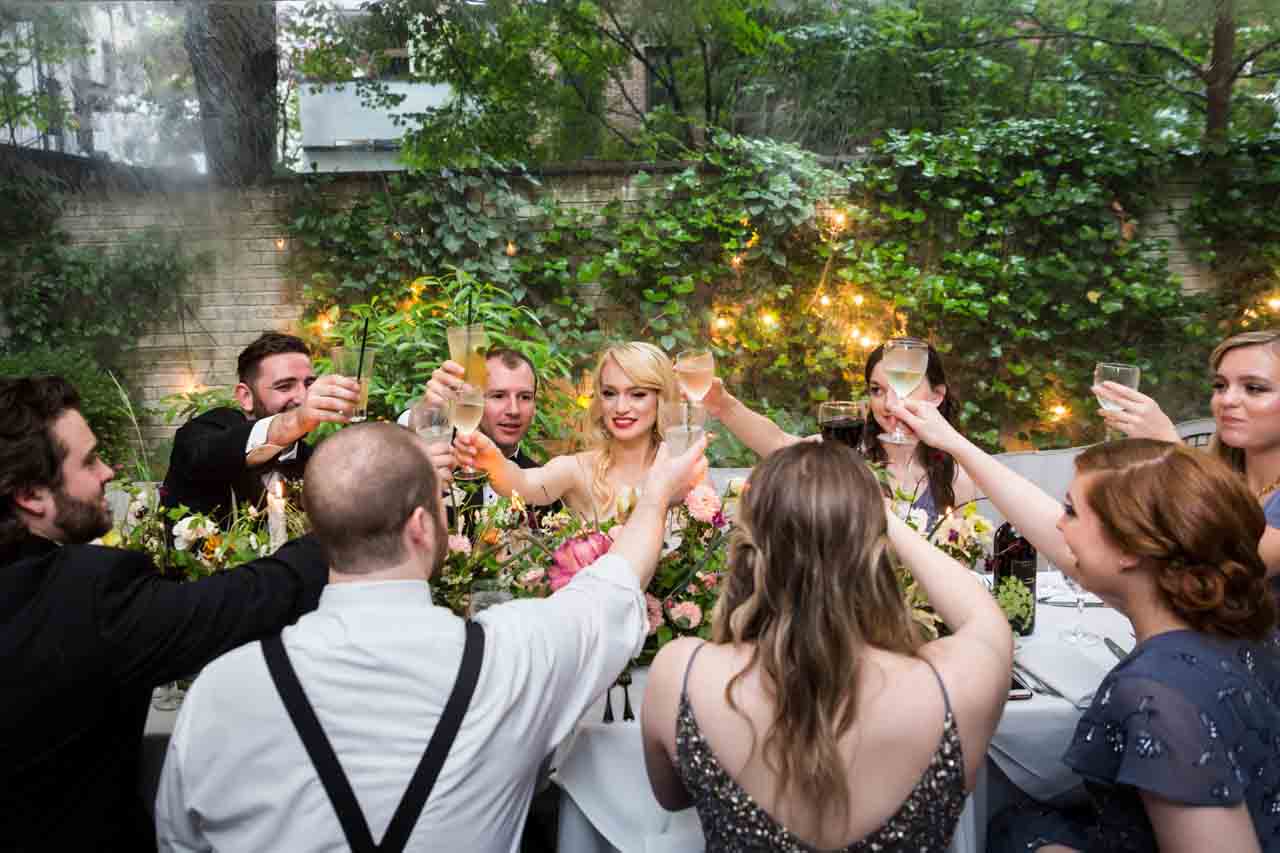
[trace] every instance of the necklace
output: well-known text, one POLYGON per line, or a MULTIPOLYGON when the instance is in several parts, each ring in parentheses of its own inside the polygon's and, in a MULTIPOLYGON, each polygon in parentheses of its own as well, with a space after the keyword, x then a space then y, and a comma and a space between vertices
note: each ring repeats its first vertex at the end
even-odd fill
POLYGON ((1262 488, 1256 491, 1256 497, 1260 500, 1268 493, 1280 488, 1280 477, 1278 477, 1262 488))

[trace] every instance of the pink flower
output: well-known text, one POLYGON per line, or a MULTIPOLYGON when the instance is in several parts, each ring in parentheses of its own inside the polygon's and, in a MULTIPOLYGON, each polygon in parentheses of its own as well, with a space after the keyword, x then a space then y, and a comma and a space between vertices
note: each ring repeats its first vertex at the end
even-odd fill
POLYGON ((648 627, 647 635, 652 636, 663 623, 663 616, 661 603, 653 594, 646 593, 645 598, 647 611, 648 627))
POLYGON ((696 628, 701 623, 703 614, 700 608, 694 601, 682 601, 670 608, 672 619, 678 627, 688 630, 696 628))
POLYGON ((548 571, 551 589, 554 593, 568 583, 580 571, 593 563, 610 550, 613 540, 607 535, 597 532, 592 532, 569 540, 561 544, 553 554, 553 565, 548 571))
POLYGON ((693 518, 704 523, 711 524, 721 509, 721 502, 714 489, 705 484, 700 484, 690 491, 684 502, 693 518))
POLYGON ((542 569, 533 569, 526 572, 520 577, 518 582, 520 586, 526 589, 529 589, 544 581, 547 573, 542 569))
POLYGON ((472 547, 470 541, 464 536, 454 534, 448 536, 448 547, 451 552, 458 552, 467 555, 471 553, 472 547))
POLYGON ((714 588, 718 582, 719 579, 717 574, 711 573, 705 573, 699 572, 696 577, 703 587, 704 590, 710 590, 714 588))

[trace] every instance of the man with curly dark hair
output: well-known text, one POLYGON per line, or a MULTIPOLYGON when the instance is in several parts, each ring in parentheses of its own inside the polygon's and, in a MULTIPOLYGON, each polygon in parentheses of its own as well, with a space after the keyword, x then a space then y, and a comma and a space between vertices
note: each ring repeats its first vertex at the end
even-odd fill
POLYGON ((7 851, 136 851, 154 849, 153 827, 138 785, 142 735, 153 686, 191 674, 223 652, 277 630, 314 608, 327 578, 327 564, 319 547, 310 538, 287 544, 272 556, 191 584, 165 580, 145 554, 85 544, 109 530, 111 520, 105 493, 114 471, 97 456, 97 440, 79 410, 79 394, 65 379, 49 377, 0 378, 0 697, 0 849, 7 851))

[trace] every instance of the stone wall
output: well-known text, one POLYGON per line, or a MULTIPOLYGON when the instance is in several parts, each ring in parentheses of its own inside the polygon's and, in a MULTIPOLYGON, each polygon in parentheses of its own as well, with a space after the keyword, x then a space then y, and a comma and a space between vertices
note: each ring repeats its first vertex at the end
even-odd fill
MULTIPOLYGON (((204 387, 228 387, 234 384, 236 359, 241 349, 266 329, 290 330, 302 315, 299 283, 291 280, 286 270, 289 248, 284 224, 293 180, 244 190, 186 187, 174 190, 89 187, 72 198, 61 223, 77 242, 109 247, 139 228, 155 224, 183 231, 192 252, 206 252, 210 262, 200 270, 185 301, 193 315, 180 322, 166 323, 140 339, 131 354, 131 383, 148 406, 173 393, 204 387)), ((635 185, 636 166, 619 163, 588 163, 542 170, 540 192, 564 204, 590 210, 617 200, 634 203, 663 183, 659 178, 642 189, 635 185)), ((1177 232, 1173 216, 1191 200, 1192 183, 1171 183, 1166 197, 1152 209, 1133 218, 1144 233, 1168 240, 1171 268, 1190 290, 1213 286, 1208 271, 1195 264, 1177 232)), ((379 175, 355 174, 336 177, 334 192, 353 194, 378 191, 382 181, 379 175)), ((144 422, 144 434, 151 443, 170 437, 174 428, 153 417, 144 422)), ((645 166, 645 171, 668 173, 687 167, 682 162, 645 166)))

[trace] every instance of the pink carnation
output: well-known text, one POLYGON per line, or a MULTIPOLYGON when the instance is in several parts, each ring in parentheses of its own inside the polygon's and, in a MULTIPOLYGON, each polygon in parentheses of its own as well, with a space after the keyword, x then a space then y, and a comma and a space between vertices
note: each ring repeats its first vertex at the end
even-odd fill
POLYGON ((459 552, 469 556, 472 550, 471 542, 464 536, 454 534, 448 536, 448 547, 451 552, 459 552))
POLYGON ((647 611, 648 627, 647 635, 653 636, 656 632, 663 622, 663 616, 661 602, 656 597, 649 593, 645 593, 645 598, 647 611))
POLYGON ((700 608, 694 601, 684 601, 676 604, 671 608, 671 616, 677 626, 686 630, 697 628, 701 622, 703 614, 700 608))
POLYGON ((693 518, 701 522, 711 524, 721 509, 721 502, 714 489, 705 484, 700 484, 690 491, 684 502, 693 518))
POLYGON ((609 551, 613 543, 610 537, 597 531, 568 540, 561 544, 553 554, 553 563, 548 572, 551 590, 555 592, 567 584, 580 571, 593 563, 609 551))

